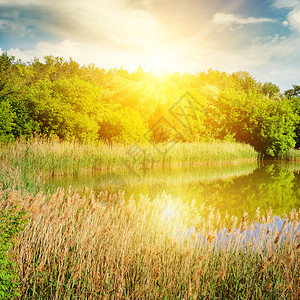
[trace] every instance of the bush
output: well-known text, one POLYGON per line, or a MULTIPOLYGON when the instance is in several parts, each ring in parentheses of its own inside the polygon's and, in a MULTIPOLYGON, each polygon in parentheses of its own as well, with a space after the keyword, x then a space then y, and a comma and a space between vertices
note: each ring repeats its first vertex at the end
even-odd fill
POLYGON ((12 262, 11 258, 9 253, 14 243, 14 238, 19 232, 23 230, 26 221, 26 217, 25 212, 21 210, 17 207, 9 208, 1 208, 0 204, 0 299, 13 299, 19 295, 18 289, 19 285, 19 277, 17 274, 16 264, 12 262))

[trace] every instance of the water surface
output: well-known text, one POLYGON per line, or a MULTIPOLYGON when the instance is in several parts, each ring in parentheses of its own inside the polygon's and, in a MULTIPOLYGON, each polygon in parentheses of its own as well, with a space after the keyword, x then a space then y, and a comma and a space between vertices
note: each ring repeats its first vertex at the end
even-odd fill
POLYGON ((289 212, 293 208, 300 209, 300 163, 269 162, 265 161, 261 163, 256 162, 246 163, 184 166, 180 167, 169 167, 143 170, 139 169, 132 170, 126 169, 114 171, 99 171, 95 173, 76 176, 67 176, 50 178, 46 179, 44 183, 47 188, 54 189, 61 187, 67 188, 71 185, 73 189, 81 191, 86 187, 93 189, 96 193, 102 190, 108 190, 112 192, 123 190, 127 199, 132 195, 138 200, 140 194, 148 195, 152 198, 164 191, 186 202, 194 200, 197 206, 204 203, 207 207, 211 205, 217 207, 224 216, 226 212, 239 216, 246 210, 251 217, 259 206, 262 213, 271 208, 275 214, 281 215, 285 212, 289 212))

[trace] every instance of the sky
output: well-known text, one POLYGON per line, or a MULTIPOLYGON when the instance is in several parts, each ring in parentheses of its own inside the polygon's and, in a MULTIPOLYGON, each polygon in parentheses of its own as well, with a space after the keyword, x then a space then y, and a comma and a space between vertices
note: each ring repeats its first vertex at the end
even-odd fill
POLYGON ((36 57, 41 60, 48 55, 60 56, 87 65, 92 63, 101 68, 125 68, 132 72, 140 66, 147 71, 153 70, 158 73, 166 69, 170 72, 182 72, 195 73, 212 69, 226 72, 247 71, 258 80, 262 82, 271 82, 278 85, 282 92, 292 87, 293 84, 300 85, 300 0, 131 0, 0 0, 0 54, 5 52, 25 62, 30 62, 36 57))

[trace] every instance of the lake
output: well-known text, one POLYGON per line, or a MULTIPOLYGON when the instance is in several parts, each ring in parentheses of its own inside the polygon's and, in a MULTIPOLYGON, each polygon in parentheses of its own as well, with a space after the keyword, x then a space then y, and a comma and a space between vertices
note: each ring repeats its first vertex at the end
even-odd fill
POLYGON ((251 218, 258 206, 262 213, 271 208, 276 215, 281 215, 285 212, 289 212, 293 208, 300 209, 300 162, 284 162, 266 161, 258 162, 251 162, 205 165, 193 165, 177 167, 169 167, 149 169, 123 169, 112 171, 98 171, 92 174, 86 174, 75 176, 60 176, 44 179, 44 184, 47 189, 55 189, 59 187, 67 188, 71 185, 73 189, 82 192, 85 186, 97 193, 102 190, 107 190, 111 192, 124 191, 127 200, 132 194, 137 200, 140 194, 148 195, 152 198, 164 191, 176 198, 178 197, 184 202, 190 202, 194 199, 196 206, 200 207, 203 203, 207 209, 210 205, 219 209, 223 216, 227 210, 229 215, 241 216, 245 210, 251 218))

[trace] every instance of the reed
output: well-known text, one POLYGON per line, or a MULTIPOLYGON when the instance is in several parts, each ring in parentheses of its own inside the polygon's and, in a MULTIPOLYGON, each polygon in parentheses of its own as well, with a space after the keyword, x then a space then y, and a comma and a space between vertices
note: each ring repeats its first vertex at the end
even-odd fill
POLYGON ((299 283, 300 245, 299 231, 300 211, 293 210, 281 219, 270 210, 263 216, 258 209, 253 220, 245 212, 241 218, 224 214, 215 208, 209 207, 204 214, 204 207, 196 208, 193 203, 187 204, 164 193, 154 199, 142 196, 137 201, 133 198, 126 202, 123 193, 113 194, 102 192, 97 195, 87 189, 82 197, 68 190, 58 189, 56 193, 46 195, 39 193, 35 195, 29 194, 24 197, 17 191, 0 191, 0 209, 18 207, 29 212, 30 220, 14 245, 13 252, 21 276, 20 299, 199 299, 299 299, 299 283))
POLYGON ((52 140, 45 140, 41 138, 33 138, 29 141, 20 140, 8 145, 1 145, 0 152, 1 162, 5 163, 14 167, 18 167, 27 172, 33 170, 43 175, 76 174, 87 170, 102 169, 108 169, 160 165, 164 163, 169 164, 196 163, 256 159, 258 155, 250 145, 224 142, 206 143, 190 143, 166 144, 153 144, 149 143, 128 145, 124 144, 110 144, 98 142, 83 143, 52 140))
POLYGON ((100 169, 110 170, 125 169, 152 168, 157 166, 191 164, 226 163, 234 161, 249 160, 256 160, 257 154, 251 146, 242 144, 224 142, 206 143, 195 143, 159 144, 155 145, 150 143, 136 144, 110 144, 102 142, 91 142, 81 143, 74 141, 60 141, 57 139, 44 139, 40 137, 35 137, 29 140, 23 140, 21 139, 10 144, 0 144, 0 180, 2 189, 11 188, 25 191, 38 192, 42 187, 42 178, 46 176, 53 176, 70 174, 75 175, 90 173, 100 169))
POLYGON ((300 161, 300 149, 291 149, 284 154, 280 157, 281 160, 294 161, 300 161))

